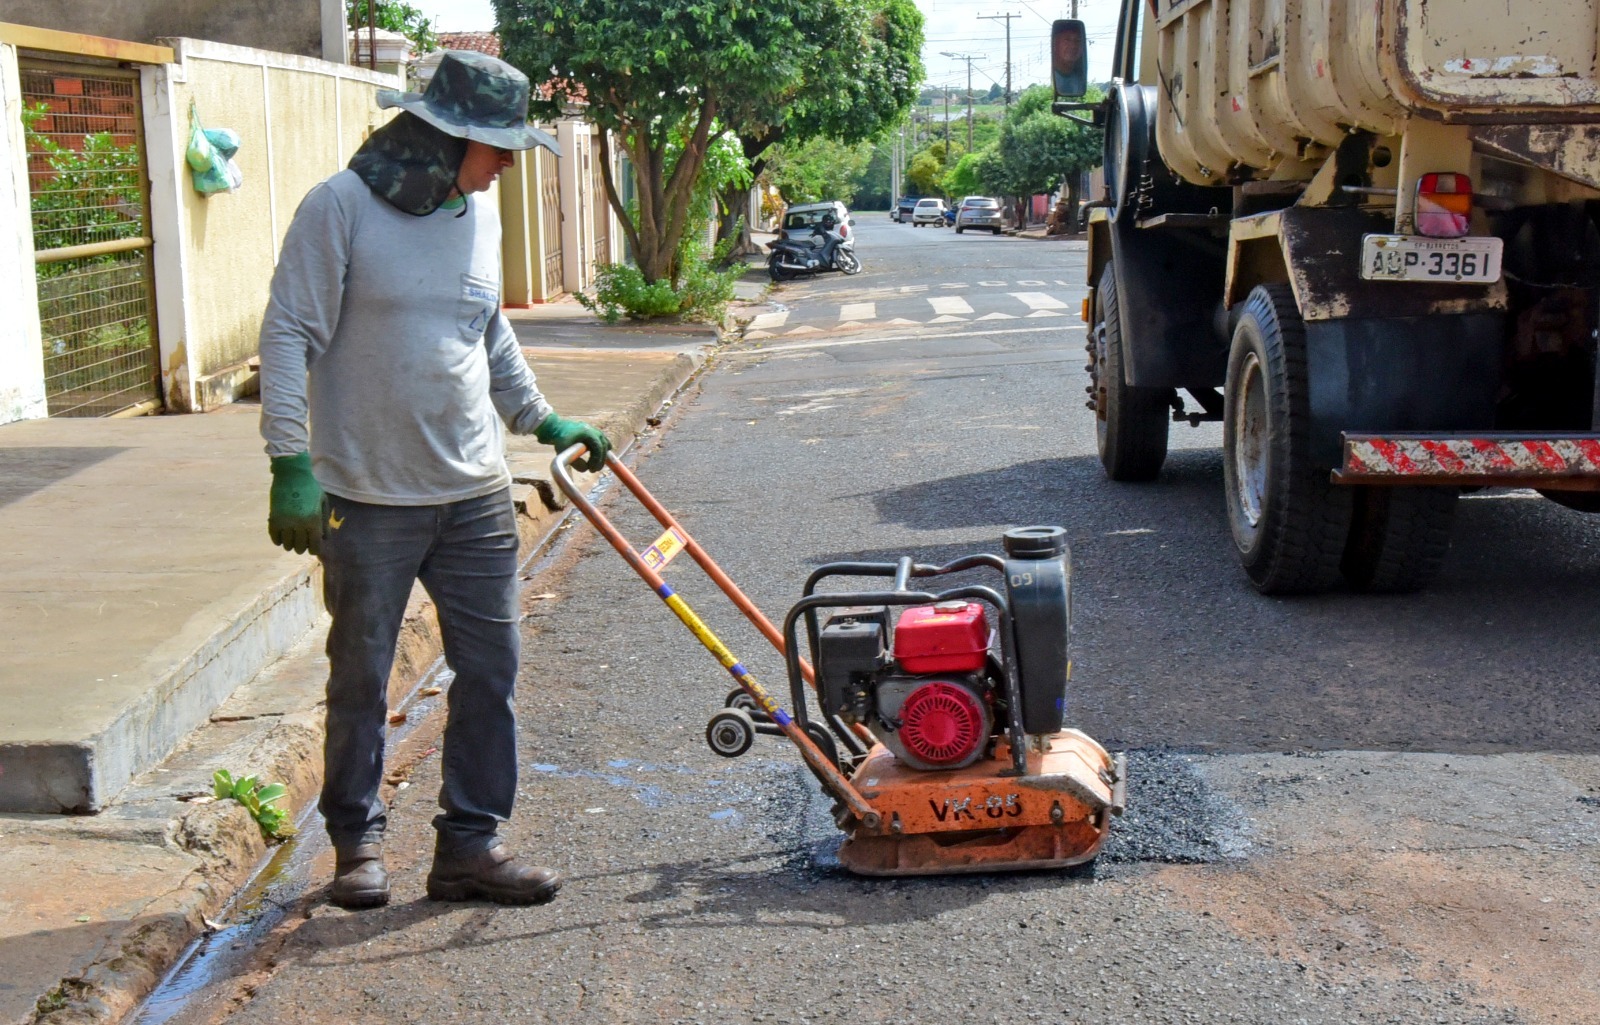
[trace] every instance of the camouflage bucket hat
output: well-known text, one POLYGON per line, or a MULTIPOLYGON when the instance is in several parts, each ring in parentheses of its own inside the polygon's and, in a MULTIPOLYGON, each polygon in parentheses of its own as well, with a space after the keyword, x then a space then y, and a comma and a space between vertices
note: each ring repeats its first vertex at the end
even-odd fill
POLYGON ((553 137, 526 123, 531 84, 525 75, 511 65, 497 58, 471 51, 446 51, 424 93, 378 90, 377 99, 380 107, 400 107, 451 136, 510 150, 525 150, 540 145, 559 156, 561 150, 553 137))

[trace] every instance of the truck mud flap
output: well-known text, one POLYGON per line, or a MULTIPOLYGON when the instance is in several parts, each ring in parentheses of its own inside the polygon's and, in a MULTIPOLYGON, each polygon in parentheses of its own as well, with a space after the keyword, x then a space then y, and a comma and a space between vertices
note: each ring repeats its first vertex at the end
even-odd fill
POLYGON ((1139 229, 1123 217, 1109 224, 1125 348, 1124 374, 1130 387, 1208 388, 1221 386, 1226 376, 1227 346, 1214 334, 1212 314, 1223 288, 1225 253, 1222 243, 1199 231, 1139 229))
POLYGON ((1452 316, 1376 318, 1315 321, 1305 323, 1312 430, 1312 457, 1315 463, 1330 470, 1344 466, 1344 434, 1360 434, 1492 432, 1501 377, 1504 317, 1496 312, 1452 316))

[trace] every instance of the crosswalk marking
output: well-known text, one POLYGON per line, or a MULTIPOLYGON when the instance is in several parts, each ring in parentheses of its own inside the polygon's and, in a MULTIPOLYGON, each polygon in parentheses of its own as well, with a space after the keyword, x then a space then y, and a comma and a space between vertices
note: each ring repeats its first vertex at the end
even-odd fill
POLYGON ((941 316, 948 316, 974 313, 973 309, 966 299, 958 296, 941 296, 932 297, 927 300, 932 306, 935 313, 941 316))
POLYGON ((1067 309, 1067 303, 1043 292, 1013 292, 1008 294, 1033 310, 1058 309, 1067 309))
MULTIPOLYGON (((971 299, 974 293, 912 296, 907 294, 902 301, 880 299, 868 301, 840 302, 835 308, 835 320, 828 320, 829 307, 800 311, 807 323, 789 325, 791 311, 783 310, 759 314, 748 323, 743 337, 753 340, 847 332, 879 332, 886 329, 911 329, 928 325, 945 325, 1036 318, 1057 318, 1075 314, 1075 306, 1045 291, 999 292, 978 293, 983 299, 971 299), (932 310, 934 317, 919 319, 883 314, 886 304, 890 312, 900 312, 913 303, 919 305, 924 300, 932 310), (993 306, 997 300, 1001 306, 1014 302, 1010 309, 990 310, 978 315, 972 302, 993 306)), ((927 286, 909 286, 897 290, 903 293, 927 286)), ((1028 280, 1017 285, 1047 284, 1028 280)))

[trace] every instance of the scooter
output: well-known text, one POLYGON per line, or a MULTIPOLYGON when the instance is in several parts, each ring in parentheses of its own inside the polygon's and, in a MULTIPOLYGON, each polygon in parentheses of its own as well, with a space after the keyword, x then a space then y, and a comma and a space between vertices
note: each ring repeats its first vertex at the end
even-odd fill
POLYGON ((771 251, 768 261, 769 273, 774 281, 784 281, 802 274, 813 274, 836 269, 850 276, 862 271, 862 264, 854 252, 854 240, 840 231, 838 227, 825 228, 818 224, 807 241, 800 241, 790 238, 781 238, 768 244, 771 251))

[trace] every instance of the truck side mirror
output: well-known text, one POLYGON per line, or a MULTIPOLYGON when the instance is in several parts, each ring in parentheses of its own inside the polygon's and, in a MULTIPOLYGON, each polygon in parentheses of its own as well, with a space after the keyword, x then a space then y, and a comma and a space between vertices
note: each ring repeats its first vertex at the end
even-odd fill
POLYGON ((1056 97, 1071 100, 1080 100, 1088 92, 1087 46, 1086 29, 1083 21, 1074 19, 1057 19, 1052 24, 1052 78, 1056 97))

